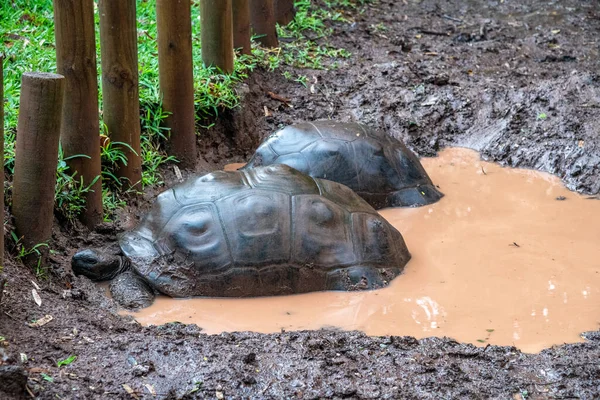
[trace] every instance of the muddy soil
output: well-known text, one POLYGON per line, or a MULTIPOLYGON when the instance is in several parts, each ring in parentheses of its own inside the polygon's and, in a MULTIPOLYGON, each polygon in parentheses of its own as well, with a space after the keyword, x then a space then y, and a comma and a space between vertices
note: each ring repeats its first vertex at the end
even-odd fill
MULTIPOLYGON (((202 133, 199 145, 204 155, 195 172, 204 172, 247 159, 261 138, 283 125, 297 121, 323 119, 357 120, 387 129, 421 155, 432 155, 443 146, 458 145, 481 151, 485 158, 508 165, 534 168, 557 174, 569 188, 593 196, 600 192, 600 139, 597 117, 600 107, 599 50, 600 11, 596 0, 449 1, 409 0, 377 2, 350 16, 352 23, 337 23, 331 41, 353 52, 352 58, 337 61, 338 68, 328 71, 287 70, 308 76, 307 87, 285 80, 279 72, 256 71, 240 89, 243 99, 241 110, 223 115, 212 130, 202 133), (292 108, 266 96, 269 90, 291 100, 292 108)), ((57 223, 53 239, 52 270, 46 280, 36 279, 9 256, 4 270, 8 280, 0 311, 0 398, 263 398, 600 398, 600 332, 586 333, 587 342, 553 347, 538 354, 525 354, 512 347, 477 347, 447 338, 368 337, 360 333, 330 330, 273 334, 238 333, 210 336, 202 334, 200 326, 177 324, 144 328, 131 319, 115 315, 116 306, 86 279, 72 277, 68 260, 77 248, 112 241, 116 232, 132 226, 160 188, 154 188, 122 211, 116 223, 104 225, 94 233, 57 223), (37 284, 42 305, 36 305, 31 293, 37 284), (54 319, 42 326, 32 324, 48 314, 54 319), (58 367, 57 362, 76 355, 74 362, 58 367)), ((167 185, 177 180, 171 169, 164 170, 167 185)))

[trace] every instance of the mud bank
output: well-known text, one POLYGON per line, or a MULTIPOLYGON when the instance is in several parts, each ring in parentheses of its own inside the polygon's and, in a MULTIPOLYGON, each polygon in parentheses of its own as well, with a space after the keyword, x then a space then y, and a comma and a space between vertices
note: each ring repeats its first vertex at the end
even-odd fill
MULTIPOLYGON (((380 1, 351 16, 348 24, 337 23, 331 40, 354 53, 351 58, 337 61, 338 69, 327 71, 288 70, 308 77, 307 87, 286 80, 277 72, 256 71, 241 89, 245 94, 241 110, 220 120, 214 130, 201 133, 200 145, 204 158, 195 171, 204 172, 234 161, 244 161, 261 138, 286 123, 327 118, 360 121, 390 130, 421 155, 432 155, 445 146, 462 145, 482 151, 485 157, 509 165, 541 169, 559 176, 571 188, 592 196, 600 190, 599 170, 600 140, 597 121, 600 87, 597 33, 600 28, 600 14, 595 0, 527 1, 380 1), (291 100, 292 109, 266 96, 269 90, 291 100), (264 117, 265 105, 273 115, 264 117)), ((92 283, 71 276, 68 259, 78 248, 114 240, 115 233, 134 224, 160 187, 123 210, 116 224, 104 226, 93 234, 57 224, 54 234, 53 270, 48 280, 37 280, 10 258, 4 266, 8 281, 0 312, 1 355, 0 388, 6 391, 9 383, 27 381, 29 394, 20 386, 2 398, 208 398, 531 398, 574 398, 591 399, 600 397, 600 334, 588 333, 586 343, 557 346, 537 354, 522 354, 515 347, 477 347, 447 339, 416 339, 404 337, 368 337, 355 332, 323 331, 264 334, 241 333, 212 336, 202 334, 199 328, 177 324, 148 328, 114 314, 115 308, 92 283), (40 288, 41 307, 32 299, 33 279, 40 288), (28 325, 50 314, 53 320, 40 327, 28 325), (77 355, 70 365, 58 367, 56 362, 77 355)), ((177 180, 169 168, 165 172, 166 185, 177 180)))
POLYGON ((570 189, 590 194, 600 192, 600 129, 596 122, 600 105, 599 52, 596 35, 600 26, 600 12, 595 1, 505 2, 489 1, 448 2, 425 0, 400 2, 382 1, 370 6, 364 14, 353 16, 355 24, 339 26, 334 42, 354 52, 354 57, 341 62, 338 70, 308 72, 309 87, 279 87, 280 94, 292 100, 293 109, 283 108, 274 116, 283 122, 287 120, 333 118, 343 120, 358 120, 386 129, 409 144, 419 155, 434 155, 440 148, 452 145, 471 148, 483 153, 484 158, 509 166, 534 168, 560 176, 570 189))

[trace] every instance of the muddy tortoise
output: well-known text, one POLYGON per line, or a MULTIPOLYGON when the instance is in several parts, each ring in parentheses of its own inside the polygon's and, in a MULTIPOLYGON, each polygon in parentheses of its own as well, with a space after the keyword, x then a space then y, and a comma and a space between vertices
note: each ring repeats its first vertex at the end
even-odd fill
POLYGON ((291 125, 267 137, 260 145, 246 166, 241 169, 247 169, 279 163, 288 165, 315 178, 328 179, 348 186, 375 208, 392 207, 413 207, 434 203, 444 195, 434 185, 416 156, 400 141, 382 131, 357 123, 343 123, 331 121, 319 121, 291 125))
POLYGON ((313 178, 285 165, 274 165, 242 171, 220 171, 193 178, 160 194, 151 210, 134 229, 121 234, 118 239, 118 249, 85 249, 72 257, 72 271, 96 281, 113 279, 110 289, 114 299, 126 308, 140 308, 152 304, 156 292, 175 297, 205 296, 218 297, 239 297, 276 295, 328 290, 374 289, 384 286, 402 271, 410 257, 402 235, 362 199, 346 186, 327 180, 313 178))

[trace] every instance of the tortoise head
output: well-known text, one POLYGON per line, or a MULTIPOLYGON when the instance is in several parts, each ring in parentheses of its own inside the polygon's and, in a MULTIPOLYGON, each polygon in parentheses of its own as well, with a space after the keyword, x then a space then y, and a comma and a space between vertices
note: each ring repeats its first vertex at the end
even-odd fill
POLYGON ((116 276, 127 269, 129 262, 121 255, 108 249, 86 249, 76 253, 73 257, 71 264, 74 275, 83 275, 94 281, 101 281, 113 279, 116 276))

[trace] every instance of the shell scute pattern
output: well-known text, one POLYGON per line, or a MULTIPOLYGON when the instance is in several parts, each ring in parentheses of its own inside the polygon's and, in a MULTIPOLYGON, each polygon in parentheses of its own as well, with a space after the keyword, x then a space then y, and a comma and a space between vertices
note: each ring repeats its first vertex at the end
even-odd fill
POLYGON ((135 229, 120 236, 121 249, 132 261, 135 271, 160 292, 176 297, 200 295, 209 296, 236 296, 269 295, 354 287, 363 275, 378 276, 369 287, 381 287, 387 282, 371 268, 387 270, 387 276, 392 278, 400 273, 410 256, 401 235, 370 206, 350 189, 338 183, 312 178, 285 165, 274 165, 245 171, 214 173, 190 180, 160 195, 151 211, 135 229))
POLYGON ((266 138, 243 170, 249 170, 256 167, 277 164, 285 164, 313 177, 332 180, 348 186, 375 208, 394 206, 418 206, 432 203, 444 196, 435 187, 416 156, 399 140, 383 132, 358 123, 342 123, 330 121, 320 121, 289 126, 266 138))

